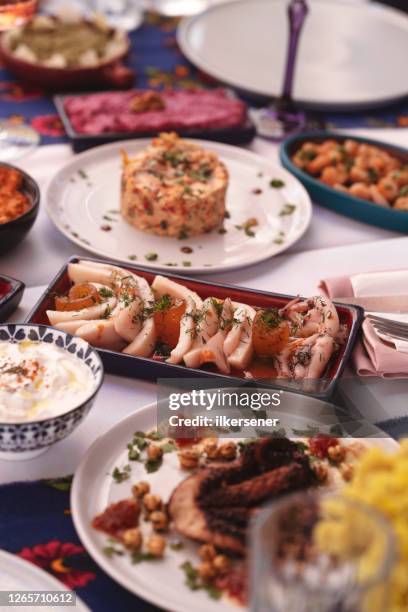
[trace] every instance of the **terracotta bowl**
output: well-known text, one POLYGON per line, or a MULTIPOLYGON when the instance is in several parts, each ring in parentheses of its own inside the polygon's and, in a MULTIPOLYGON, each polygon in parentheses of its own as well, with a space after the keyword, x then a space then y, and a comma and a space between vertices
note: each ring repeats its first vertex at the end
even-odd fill
POLYGON ((0 57, 5 65, 20 81, 51 91, 70 91, 109 88, 126 89, 132 86, 135 76, 134 71, 124 65, 124 61, 129 52, 130 43, 127 39, 126 49, 112 58, 93 67, 67 68, 53 68, 22 60, 14 55, 6 46, 4 33, 0 37, 0 57))
POLYGON ((34 223, 39 212, 40 198, 40 190, 35 180, 29 175, 20 169, 8 164, 1 162, 0 166, 16 169, 23 177, 22 190, 29 199, 31 204, 30 208, 23 214, 8 222, 0 224, 0 254, 7 252, 17 246, 23 239, 29 231, 34 223))

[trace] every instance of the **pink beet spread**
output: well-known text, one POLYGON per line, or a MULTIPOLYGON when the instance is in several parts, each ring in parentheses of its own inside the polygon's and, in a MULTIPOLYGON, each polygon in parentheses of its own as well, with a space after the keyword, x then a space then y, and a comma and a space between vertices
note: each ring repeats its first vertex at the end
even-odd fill
POLYGON ((184 130, 196 128, 204 129, 219 128, 229 128, 242 125, 246 118, 246 107, 244 103, 236 99, 230 97, 224 89, 202 90, 196 90, 159 92, 165 104, 164 110, 154 110, 137 113, 131 110, 131 100, 136 96, 141 94, 144 90, 135 90, 123 92, 110 92, 68 97, 65 100, 65 110, 75 131, 81 134, 93 134, 124 132, 153 132, 167 130, 184 130))

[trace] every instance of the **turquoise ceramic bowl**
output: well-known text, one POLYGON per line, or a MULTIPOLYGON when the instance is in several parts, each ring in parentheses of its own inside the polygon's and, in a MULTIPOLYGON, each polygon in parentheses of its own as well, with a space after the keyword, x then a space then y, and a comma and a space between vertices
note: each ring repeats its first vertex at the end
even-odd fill
POLYGON ((287 138, 280 146, 280 159, 284 167, 297 177, 304 185, 314 202, 341 214, 369 224, 378 226, 382 228, 408 234, 408 211, 404 211, 381 206, 371 202, 341 192, 324 184, 320 181, 294 165, 291 159, 294 154, 302 145, 306 141, 318 142, 328 139, 337 140, 340 144, 347 139, 353 139, 360 142, 374 145, 401 159, 404 163, 408 164, 408 149, 391 145, 376 140, 357 137, 353 135, 334 133, 322 131, 304 133, 287 138))

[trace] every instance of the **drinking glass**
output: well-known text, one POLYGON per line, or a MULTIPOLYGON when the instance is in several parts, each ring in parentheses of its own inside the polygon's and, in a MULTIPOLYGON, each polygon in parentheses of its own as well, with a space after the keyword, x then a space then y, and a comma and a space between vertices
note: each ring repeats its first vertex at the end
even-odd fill
POLYGON ((7 162, 21 158, 29 153, 38 146, 40 139, 38 132, 28 125, 24 124, 15 124, 9 120, 0 118, 0 161, 7 162))
POLYGON ((369 507, 345 497, 323 494, 317 491, 289 495, 274 503, 261 512, 253 523, 251 533, 251 611, 257 612, 387 612, 387 578, 392 568, 395 555, 395 544, 393 532, 382 515, 369 507))
POLYGON ((114 27, 129 31, 133 30, 140 25, 143 18, 143 14, 142 12, 145 7, 145 2, 142 0, 93 0, 93 4, 92 9, 96 12, 104 14, 110 24, 114 27))

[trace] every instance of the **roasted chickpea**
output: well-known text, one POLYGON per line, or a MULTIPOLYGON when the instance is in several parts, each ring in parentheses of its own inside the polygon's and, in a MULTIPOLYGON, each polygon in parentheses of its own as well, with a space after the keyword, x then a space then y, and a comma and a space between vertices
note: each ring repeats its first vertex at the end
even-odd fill
POLYGON ((204 582, 208 582, 216 576, 216 570, 211 562, 205 561, 203 561, 198 567, 197 571, 199 576, 204 582))
POLYGON ((135 498, 141 498, 150 491, 150 486, 148 482, 144 481, 141 481, 132 486, 132 493, 135 498))
POLYGON ((147 449, 147 455, 148 459, 154 461, 160 459, 163 455, 163 451, 161 447, 155 444, 149 444, 149 445, 147 449))
POLYGON ((162 536, 158 535, 151 535, 148 540, 146 545, 148 552, 156 557, 162 557, 166 546, 166 541, 162 536))
POLYGON ((143 505, 146 510, 150 512, 157 511, 155 510, 160 510, 162 507, 162 502, 161 498, 157 495, 155 495, 148 493, 143 496, 143 505))
POLYGON ((328 468, 324 464, 320 462, 313 465, 312 468, 317 478, 320 482, 323 482, 327 480, 328 476, 328 468))
POLYGON ((198 553, 200 557, 203 561, 212 561, 216 556, 216 551, 215 547, 211 544, 204 544, 199 548, 198 553))
POLYGON ((352 479, 354 470, 352 466, 345 463, 343 463, 339 466, 339 470, 342 477, 345 481, 349 481, 352 479))
POLYGON ((337 444, 337 445, 329 447, 327 452, 329 457, 332 461, 336 463, 340 463, 344 461, 346 452, 344 447, 343 447, 339 444, 337 444))
POLYGON ((220 554, 215 557, 213 561, 213 566, 218 574, 224 574, 229 570, 230 566, 230 561, 226 555, 220 554))
POLYGON ((218 442, 217 438, 208 438, 208 439, 204 441, 203 448, 204 452, 206 453, 207 457, 211 459, 216 457, 218 446, 218 442))
POLYGON ((235 458, 237 453, 237 447, 235 443, 231 441, 223 444, 218 447, 217 452, 217 458, 220 458, 226 460, 231 460, 235 458))
POLYGON ((194 469, 198 466, 200 454, 197 450, 193 449, 184 449, 178 453, 180 467, 184 469, 194 469))
POLYGON ((162 510, 158 510, 153 512, 149 516, 149 520, 150 520, 155 531, 166 531, 168 528, 168 518, 165 512, 161 511, 162 510))
POLYGON ((126 529, 123 533, 122 537, 124 546, 129 549, 133 551, 137 551, 141 548, 143 540, 142 534, 139 528, 135 527, 135 528, 126 529))

